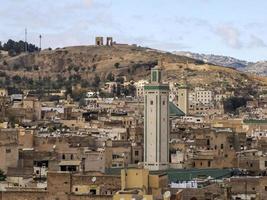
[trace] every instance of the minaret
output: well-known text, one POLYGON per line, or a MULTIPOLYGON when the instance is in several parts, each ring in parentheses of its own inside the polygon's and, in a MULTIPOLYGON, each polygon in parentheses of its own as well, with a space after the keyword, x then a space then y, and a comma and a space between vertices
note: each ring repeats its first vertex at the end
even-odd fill
POLYGON ((178 108, 182 110, 185 115, 188 115, 189 109, 189 94, 187 85, 180 85, 178 88, 178 99, 177 104, 178 108))
MULTIPOLYGON (((188 115, 189 109, 189 89, 187 84, 187 80, 185 75, 183 72, 182 82, 183 83, 178 86, 178 98, 177 105, 179 108, 180 109, 186 114, 184 115, 188 115)), ((187 62, 187 69, 188 67, 188 60, 187 62)))
POLYGON ((168 168, 169 164, 169 84, 163 84, 161 80, 161 75, 162 71, 161 66, 155 66, 151 71, 151 79, 150 83, 144 86, 144 149, 144 167, 150 170, 163 170, 168 168))
MULTIPOLYGON (((182 82, 178 87, 178 97, 177 104, 178 108, 179 108, 183 111, 185 115, 188 115, 189 109, 189 88, 187 83, 187 79, 185 74, 183 70, 182 82)), ((188 59, 186 62, 186 69, 188 69, 188 59)))

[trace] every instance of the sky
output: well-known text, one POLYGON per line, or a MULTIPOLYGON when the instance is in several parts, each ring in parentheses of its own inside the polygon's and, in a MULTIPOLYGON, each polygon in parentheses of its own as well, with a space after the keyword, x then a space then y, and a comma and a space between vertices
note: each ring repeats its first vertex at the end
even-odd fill
POLYGON ((117 43, 122 43, 135 44, 167 51, 189 51, 199 53, 216 54, 230 56, 249 61, 267 60, 267 0, 0 0, 0 41, 4 42, 9 39, 18 40, 24 40, 24 31, 26 26, 28 33, 28 41, 32 43, 39 44, 39 35, 42 34, 42 47, 46 48, 50 47, 54 48, 68 46, 87 45, 94 44, 94 40, 95 36, 112 36, 117 43))

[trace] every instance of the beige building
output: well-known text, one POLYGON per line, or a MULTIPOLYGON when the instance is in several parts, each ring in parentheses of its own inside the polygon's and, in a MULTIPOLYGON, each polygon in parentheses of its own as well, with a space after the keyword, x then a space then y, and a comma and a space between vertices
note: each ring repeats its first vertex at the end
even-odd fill
POLYGON ((19 151, 18 144, 18 129, 0 129, 0 169, 4 171, 5 173, 9 171, 7 170, 10 168, 16 168, 18 164, 19 151))
POLYGON ((113 197, 113 200, 119 200, 124 199, 128 200, 137 199, 145 199, 152 200, 156 198, 157 197, 160 199, 170 199, 170 193, 168 192, 163 195, 164 191, 164 190, 168 185, 168 176, 165 174, 150 174, 148 170, 146 169, 123 169, 125 170, 121 170, 121 190, 116 193, 113 197))

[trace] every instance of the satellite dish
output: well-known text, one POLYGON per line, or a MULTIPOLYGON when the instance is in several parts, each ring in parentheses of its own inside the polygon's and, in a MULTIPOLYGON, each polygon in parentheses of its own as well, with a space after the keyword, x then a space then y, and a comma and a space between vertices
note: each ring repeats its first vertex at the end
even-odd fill
POLYGON ((163 196, 164 196, 164 199, 167 199, 171 197, 171 192, 170 191, 166 191, 163 196))
POLYGON ((92 179, 91 179, 93 183, 96 181, 96 177, 92 177, 92 179))

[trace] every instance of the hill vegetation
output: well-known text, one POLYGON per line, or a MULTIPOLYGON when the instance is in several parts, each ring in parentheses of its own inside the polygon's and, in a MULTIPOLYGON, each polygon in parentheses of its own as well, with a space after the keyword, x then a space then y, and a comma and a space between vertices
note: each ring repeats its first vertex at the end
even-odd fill
POLYGON ((99 89, 106 81, 115 81, 122 82, 125 80, 132 80, 149 79, 150 69, 156 65, 159 60, 163 60, 164 70, 164 81, 171 81, 180 82, 186 77, 188 84, 192 86, 219 87, 225 90, 231 91, 235 90, 239 91, 250 90, 250 88, 259 86, 266 83, 265 79, 243 73, 232 68, 223 67, 210 64, 206 64, 198 60, 152 49, 127 45, 116 45, 112 46, 83 46, 60 48, 54 50, 48 49, 37 52, 19 54, 15 56, 5 55, 0 56, 0 87, 13 87, 35 89, 48 89, 71 88, 72 86, 79 85, 83 88, 99 89))
POLYGON ((7 42, 2 45, 0 42, 0 50, 7 51, 9 56, 15 56, 21 54, 23 51, 24 53, 27 46, 27 51, 31 53, 32 52, 39 51, 39 48, 37 47, 33 44, 22 41, 21 40, 17 42, 10 39, 7 42))

